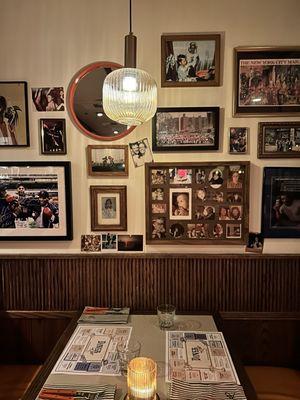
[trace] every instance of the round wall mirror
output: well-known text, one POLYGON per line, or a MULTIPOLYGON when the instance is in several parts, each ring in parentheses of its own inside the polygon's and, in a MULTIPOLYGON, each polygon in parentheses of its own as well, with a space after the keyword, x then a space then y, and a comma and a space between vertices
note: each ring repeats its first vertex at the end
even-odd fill
POLYGON ((95 62, 84 67, 74 75, 69 85, 67 93, 67 106, 70 117, 76 128, 93 139, 110 141, 119 139, 130 133, 135 127, 130 127, 118 123, 108 118, 103 110, 102 99, 102 88, 105 77, 111 72, 116 69, 123 68, 119 63, 105 62, 95 62))

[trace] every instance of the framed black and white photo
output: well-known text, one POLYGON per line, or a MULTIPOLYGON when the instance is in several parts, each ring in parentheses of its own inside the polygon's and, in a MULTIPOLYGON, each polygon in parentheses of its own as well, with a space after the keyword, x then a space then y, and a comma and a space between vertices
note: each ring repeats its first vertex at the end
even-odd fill
POLYGON ((40 125, 41 147, 41 154, 46 154, 50 155, 54 154, 57 155, 62 154, 62 155, 66 154, 67 150, 66 141, 66 124, 65 119, 50 118, 52 119, 40 119, 40 125))
POLYGON ((265 238, 300 238, 300 168, 294 167, 264 167, 263 188, 262 233, 265 238))
POLYGON ((27 90, 27 83, 23 81, 2 81, 0 84, 0 147, 8 146, 13 147, 29 146, 30 142, 29 134, 28 113, 27 90))
POLYGON ((129 144, 130 150, 133 162, 136 168, 144 165, 145 163, 149 162, 153 162, 153 157, 151 149, 147 138, 144 138, 136 142, 130 143, 129 144))
POLYGON ((220 34, 171 34, 169 35, 162 35, 161 40, 161 87, 167 87, 220 86, 220 34))
POLYGON ((91 176, 128 176, 128 146, 124 145, 88 145, 87 150, 88 174, 91 176))
POLYGON ((33 162, 0 162, 0 240, 72 240, 72 210, 71 187, 71 171, 69 162, 33 162))
POLYGON ((188 108, 184 108, 158 108, 152 123, 152 147, 154 152, 168 152, 196 151, 217 150, 219 147, 219 107, 192 107, 188 108))
POLYGON ((300 158, 300 121, 298 122, 262 122, 258 124, 259 128, 258 137, 258 158, 300 158))
POLYGON ((240 128, 230 127, 229 132, 229 153, 232 154, 244 154, 248 153, 248 128, 240 128))

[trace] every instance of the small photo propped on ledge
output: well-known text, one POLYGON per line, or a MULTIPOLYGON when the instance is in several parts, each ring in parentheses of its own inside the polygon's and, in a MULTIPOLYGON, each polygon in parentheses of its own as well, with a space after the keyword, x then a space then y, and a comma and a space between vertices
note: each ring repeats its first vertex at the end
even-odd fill
POLYGON ((250 232, 248 238, 247 246, 246 247, 245 251, 247 252, 262 253, 263 251, 263 247, 264 239, 261 233, 258 233, 250 232))

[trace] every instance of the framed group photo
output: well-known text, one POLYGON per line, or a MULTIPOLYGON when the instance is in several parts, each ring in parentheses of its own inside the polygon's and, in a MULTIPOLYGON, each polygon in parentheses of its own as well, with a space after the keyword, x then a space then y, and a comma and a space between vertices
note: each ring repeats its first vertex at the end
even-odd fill
POLYGON ((197 34, 175 35, 169 35, 162 35, 161 40, 161 87, 168 87, 218 86, 220 85, 220 34, 197 34))
POLYGON ((300 158, 300 121, 298 122, 262 122, 258 124, 259 129, 258 136, 258 158, 300 158))
POLYGON ((91 229, 94 231, 123 231, 127 230, 127 190, 126 186, 90 186, 91 210, 91 229))
POLYGON ((219 107, 185 107, 183 108, 158 108, 156 113, 152 121, 152 148, 154 152, 168 152, 196 151, 217 150, 219 147, 219 116, 220 112, 219 107))
POLYGON ((264 167, 263 186, 262 225, 262 233, 265 238, 300 238, 300 168, 294 167, 264 167))
POLYGON ((128 176, 128 146, 124 145, 110 145, 87 145, 87 151, 88 173, 91 176, 128 176))
POLYGON ((65 119, 52 118, 50 119, 40 119, 40 125, 41 147, 41 154, 46 154, 51 155, 53 154, 58 155, 60 154, 65 155, 67 151, 66 140, 66 124, 65 119))
POLYGON ((1 81, 0 84, 0 147, 4 146, 19 147, 28 147, 30 143, 29 133, 28 112, 27 89, 27 83, 23 81, 1 81))
POLYGON ((71 187, 71 171, 69 162, 33 162, 0 162, 0 240, 72 240, 72 210, 71 187))
POLYGON ((249 172, 250 162, 233 162, 181 163, 158 163, 146 164, 146 243, 151 244, 245 244, 247 239, 249 220, 249 172))
POLYGON ((234 96, 234 114, 235 116, 284 115, 293 115, 300 112, 300 47, 239 47, 234 49, 235 59, 235 74, 234 79, 235 83, 234 96))

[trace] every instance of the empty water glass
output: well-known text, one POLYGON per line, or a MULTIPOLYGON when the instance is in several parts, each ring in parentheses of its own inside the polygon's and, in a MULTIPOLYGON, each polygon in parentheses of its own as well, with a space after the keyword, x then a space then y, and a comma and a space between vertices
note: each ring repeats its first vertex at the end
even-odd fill
POLYGON ((168 329, 173 327, 174 323, 176 308, 174 305, 168 304, 162 304, 157 307, 157 313, 160 329, 168 329))
POLYGON ((128 344, 124 343, 118 343, 117 348, 118 360, 121 374, 125 376, 127 375, 127 367, 129 362, 134 358, 139 356, 140 355, 141 343, 135 339, 131 339, 128 344))

